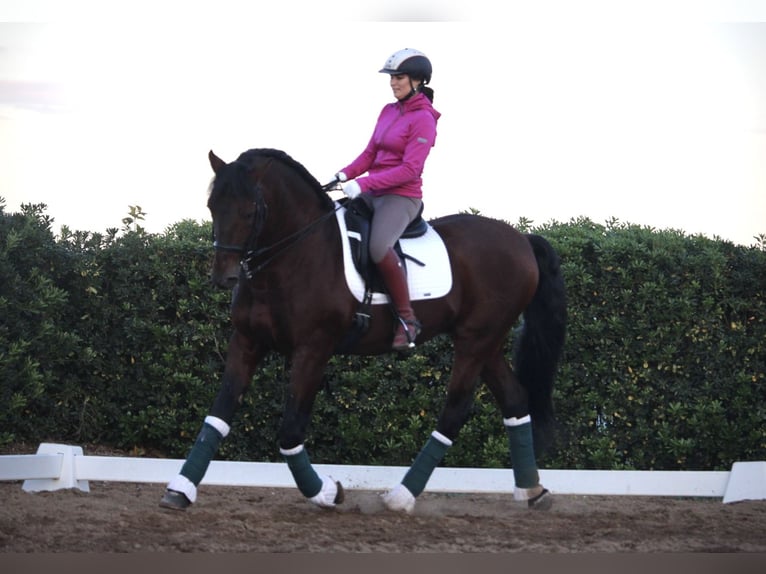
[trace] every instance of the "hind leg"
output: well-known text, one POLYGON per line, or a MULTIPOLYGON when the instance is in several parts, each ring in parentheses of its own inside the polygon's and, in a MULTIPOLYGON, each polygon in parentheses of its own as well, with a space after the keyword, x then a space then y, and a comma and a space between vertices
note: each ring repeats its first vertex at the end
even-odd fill
POLYGON ((456 349, 452 372, 448 386, 446 402, 437 424, 436 430, 432 434, 399 485, 384 495, 383 502, 391 510, 410 512, 414 509, 416 497, 423 491, 433 471, 441 461, 468 418, 481 366, 476 354, 469 352, 461 352, 456 349))
POLYGON ((299 348, 293 355, 288 395, 279 432, 279 441, 280 453, 284 458, 300 492, 311 502, 323 508, 331 508, 343 502, 344 496, 341 484, 328 476, 320 476, 312 466, 304 443, 314 401, 321 385, 323 371, 331 351, 319 349, 315 347, 299 348))
POLYGON ((509 442, 509 450, 515 480, 514 499, 527 502, 530 508, 549 508, 551 501, 549 493, 540 483, 534 448, 532 425, 528 403, 528 394, 513 372, 502 352, 498 352, 486 364, 480 374, 496 400, 501 411, 509 442))

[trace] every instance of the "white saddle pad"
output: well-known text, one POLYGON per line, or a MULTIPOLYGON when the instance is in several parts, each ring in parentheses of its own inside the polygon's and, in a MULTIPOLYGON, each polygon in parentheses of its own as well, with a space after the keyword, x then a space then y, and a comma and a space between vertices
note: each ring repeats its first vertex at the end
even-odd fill
MULTIPOLYGON (((406 261, 410 300, 415 301, 442 297, 450 291, 452 284, 452 278, 448 252, 440 235, 428 224, 427 232, 421 237, 409 239, 401 239, 400 244, 403 253, 412 257, 426 265, 422 266, 410 260, 406 261)), ((358 301, 364 301, 365 285, 362 277, 358 272, 352 258, 345 219, 345 208, 336 209, 336 217, 341 235, 343 250, 343 259, 346 281, 351 292, 358 301)), ((372 297, 372 304, 383 304, 389 301, 387 294, 375 292, 372 297)))

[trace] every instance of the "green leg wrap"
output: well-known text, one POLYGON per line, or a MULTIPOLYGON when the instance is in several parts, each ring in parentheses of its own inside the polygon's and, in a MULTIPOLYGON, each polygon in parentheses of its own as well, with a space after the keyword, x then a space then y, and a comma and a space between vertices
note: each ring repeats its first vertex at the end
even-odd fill
POLYGON ((402 480, 402 484, 416 497, 423 491, 434 469, 441 461, 452 442, 448 439, 439 433, 434 432, 431 436, 402 480))
POLYGON ((198 486, 205 474, 211 461, 215 455, 218 449, 223 436, 219 431, 206 422, 203 426, 181 470, 180 474, 184 476, 196 486, 198 486))
POLYGON ((520 488, 531 488, 539 484, 539 476, 534 451, 531 421, 526 417, 519 419, 508 419, 504 421, 509 439, 510 457, 514 475, 515 485, 520 488))
POLYGON ((288 450, 279 449, 286 461, 298 488, 303 495, 308 498, 312 498, 318 494, 322 487, 322 481, 311 465, 308 455, 302 444, 301 446, 288 450))

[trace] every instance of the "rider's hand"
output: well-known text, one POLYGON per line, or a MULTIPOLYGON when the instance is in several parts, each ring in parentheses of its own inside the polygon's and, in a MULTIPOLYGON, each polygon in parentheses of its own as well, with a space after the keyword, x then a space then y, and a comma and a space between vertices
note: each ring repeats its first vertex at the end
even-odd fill
POLYGON ((361 189, 359 185, 355 180, 351 180, 343 187, 343 191, 350 199, 354 199, 361 193, 361 189))
POLYGON ((345 173, 343 172, 337 172, 334 177, 337 181, 341 182, 345 182, 347 181, 347 177, 345 173))

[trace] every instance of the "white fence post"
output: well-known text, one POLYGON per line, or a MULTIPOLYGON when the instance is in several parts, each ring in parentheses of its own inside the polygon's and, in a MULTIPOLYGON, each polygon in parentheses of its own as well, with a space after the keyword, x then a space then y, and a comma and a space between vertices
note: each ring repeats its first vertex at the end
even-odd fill
POLYGON ((725 503, 735 502, 745 500, 762 500, 766 499, 766 461, 755 461, 751 462, 736 462, 733 464, 723 501, 725 503))
POLYGON ((41 443, 38 448, 37 455, 61 455, 62 459, 60 472, 58 478, 33 478, 25 480, 22 486, 23 490, 29 492, 48 491, 69 488, 76 488, 85 492, 89 492, 89 483, 85 480, 78 480, 75 474, 75 456, 83 456, 83 447, 49 443, 41 443))

